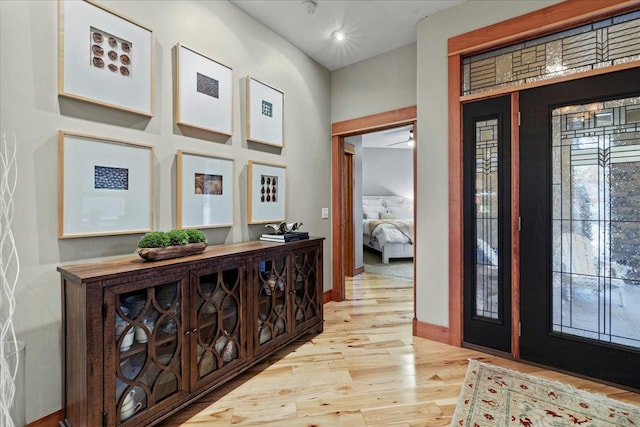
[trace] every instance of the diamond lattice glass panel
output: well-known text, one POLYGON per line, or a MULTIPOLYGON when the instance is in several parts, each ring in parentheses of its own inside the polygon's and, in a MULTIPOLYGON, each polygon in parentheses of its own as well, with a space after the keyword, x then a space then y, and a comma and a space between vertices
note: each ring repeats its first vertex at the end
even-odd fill
POLYGON ((640 10, 629 13, 497 50, 465 58, 463 62, 463 80, 462 95, 468 95, 543 80, 640 60, 640 10))
POLYGON ((475 179, 475 196, 476 272, 474 288, 475 298, 475 314, 481 317, 493 319, 498 319, 498 270, 499 266, 497 250, 498 242, 498 119, 476 122, 476 134, 475 157, 476 162, 475 179))
POLYGON ((640 123, 633 118, 640 108, 640 96, 610 101, 557 108, 552 113, 553 136, 552 141, 552 223, 553 332, 636 348, 640 348, 640 313, 637 309, 640 304, 640 248, 637 243, 640 231, 640 123))

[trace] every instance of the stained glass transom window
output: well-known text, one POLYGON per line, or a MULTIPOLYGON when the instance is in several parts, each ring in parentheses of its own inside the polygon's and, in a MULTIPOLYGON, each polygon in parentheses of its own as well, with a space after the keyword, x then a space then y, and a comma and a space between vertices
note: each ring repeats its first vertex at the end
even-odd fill
POLYGON ((555 108, 552 113, 552 255, 553 305, 552 330, 558 333, 636 348, 640 347, 640 248, 640 96, 612 101, 555 108))
POLYGON ((475 205, 476 227, 476 249, 475 310, 476 316, 493 319, 499 319, 498 308, 499 304, 498 261, 498 231, 499 227, 498 208, 498 119, 480 121, 476 123, 475 165, 475 205))
POLYGON ((629 13, 497 50, 465 58, 463 62, 463 81, 462 94, 467 95, 534 82, 640 60, 640 10, 629 13))

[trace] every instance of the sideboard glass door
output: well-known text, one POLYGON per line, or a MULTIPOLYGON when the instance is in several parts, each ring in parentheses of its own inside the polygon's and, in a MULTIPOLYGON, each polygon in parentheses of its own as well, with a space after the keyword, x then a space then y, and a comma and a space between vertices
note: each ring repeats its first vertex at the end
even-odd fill
POLYGON ((257 322, 256 335, 254 339, 254 350, 258 352, 270 343, 285 335, 289 332, 287 302, 288 298, 287 279, 287 256, 285 254, 269 259, 258 262, 255 267, 254 282, 254 294, 257 298, 257 322))
POLYGON ((191 374, 192 382, 198 388, 213 381, 239 363, 245 360, 245 340, 244 326, 241 321, 243 304, 242 297, 242 287, 245 282, 245 263, 238 263, 227 265, 221 265, 213 268, 192 273, 192 302, 191 307, 197 308, 192 312, 191 347, 191 357, 196 357, 196 370, 191 374))
POLYGON ((106 402, 115 402, 113 424, 122 423, 135 418, 144 417, 145 412, 152 410, 165 402, 169 404, 186 392, 188 386, 185 376, 185 354, 183 345, 184 329, 184 292, 186 281, 184 277, 167 278, 162 284, 144 288, 145 281, 106 289, 105 322, 105 354, 112 362, 105 373, 105 392, 106 402))

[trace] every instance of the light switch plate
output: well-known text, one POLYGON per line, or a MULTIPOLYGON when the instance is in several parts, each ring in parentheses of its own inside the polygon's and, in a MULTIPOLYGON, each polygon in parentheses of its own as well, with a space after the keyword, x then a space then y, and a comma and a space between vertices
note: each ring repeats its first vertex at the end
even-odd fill
POLYGON ((321 214, 321 218, 324 219, 328 219, 329 217, 329 208, 322 208, 321 214))

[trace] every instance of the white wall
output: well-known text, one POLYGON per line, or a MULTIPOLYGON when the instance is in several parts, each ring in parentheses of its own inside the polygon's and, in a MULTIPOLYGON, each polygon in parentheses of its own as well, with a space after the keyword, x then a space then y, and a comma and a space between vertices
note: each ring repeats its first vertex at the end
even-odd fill
POLYGON ((416 105, 416 44, 412 44, 332 72, 331 113, 331 122, 336 122, 416 105))
POLYGON ((57 240, 58 169, 57 133, 60 129, 148 144, 155 146, 155 229, 166 230, 175 226, 175 153, 178 148, 236 158, 235 224, 232 228, 206 230, 210 245, 256 239, 264 227, 246 225, 246 166, 249 159, 287 165, 288 178, 288 219, 301 220, 312 235, 325 236, 324 288, 331 289, 331 221, 321 219, 321 208, 331 206, 330 114, 330 73, 291 45, 228 2, 185 0, 179 2, 161 1, 100 1, 106 6, 154 30, 155 116, 149 120, 76 102, 59 100, 57 96, 57 57, 58 1, 4 1, 0 2, 0 129, 17 137, 21 144, 18 158, 19 180, 15 200, 16 213, 14 228, 22 269, 17 291, 17 309, 15 320, 18 336, 27 343, 26 382, 27 423, 61 408, 61 323, 60 280, 55 267, 95 258, 133 253, 140 235, 57 240), (225 144, 183 136, 173 124, 172 48, 179 42, 234 68, 234 137, 225 144), (248 146, 244 138, 243 101, 240 89, 246 75, 251 75, 285 92, 285 146, 281 153, 256 145, 248 146))
MULTIPOLYGON (((352 65, 333 71, 331 75, 332 86, 331 91, 331 118, 332 122, 342 121, 410 106, 416 105, 416 44, 412 44, 352 65)), ((356 268, 363 266, 362 243, 362 224, 359 220, 362 216, 362 208, 357 201, 354 206, 354 218, 356 219, 354 228, 355 262, 356 268)), ((356 186, 354 194, 354 200, 361 200, 363 184, 362 179, 362 165, 363 150, 358 136, 346 140, 356 145, 356 186)))
POLYGON ((401 196, 411 200, 413 199, 413 149, 363 148, 363 172, 362 177, 363 187, 362 194, 365 196, 375 196, 379 195, 388 196, 401 196))
POLYGON ((437 325, 448 326, 449 307, 448 299, 448 144, 447 39, 454 36, 542 8, 558 2, 538 0, 537 1, 467 1, 457 6, 421 20, 418 25, 417 60, 417 93, 419 145, 417 163, 417 198, 416 271, 416 303, 418 320, 437 325))

